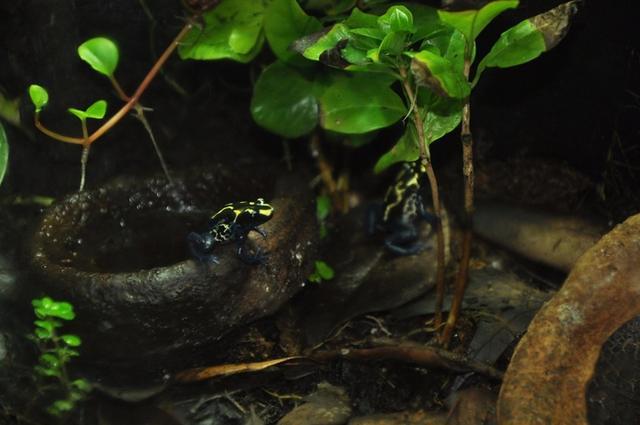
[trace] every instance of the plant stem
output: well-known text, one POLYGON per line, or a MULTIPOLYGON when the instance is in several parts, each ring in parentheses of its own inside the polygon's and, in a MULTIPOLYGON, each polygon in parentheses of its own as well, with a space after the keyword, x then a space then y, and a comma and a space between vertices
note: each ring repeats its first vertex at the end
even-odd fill
MULTIPOLYGON (((463 156, 464 198, 464 211, 462 223, 463 233, 462 253, 458 271, 455 282, 454 296, 446 324, 441 336, 441 342, 445 348, 449 343, 459 317, 462 303, 468 280, 469 266, 471 252, 473 225, 472 221, 474 209, 474 177, 473 154, 473 142, 471 130, 471 118, 470 99, 467 98, 463 107, 461 129, 461 136, 463 156)), ((466 79, 469 80, 469 75, 471 63, 471 59, 466 57, 464 67, 464 74, 466 79)))
POLYGON ((168 167, 161 151, 158 145, 151 127, 145 117, 143 108, 138 102, 134 108, 136 112, 136 118, 141 122, 148 134, 160 163, 164 173, 169 183, 174 183, 170 175, 168 167))
MULTIPOLYGON (((435 325, 436 329, 442 324, 442 301, 444 297, 444 266, 445 259, 444 234, 442 224, 442 214, 437 179, 431 163, 429 151, 421 117, 420 108, 414 105, 413 110, 413 119, 417 132, 421 163, 424 167, 429 181, 431 192, 434 213, 437 219, 436 230, 437 243, 436 254, 436 294, 435 325)), ((408 99, 410 105, 414 104, 416 93, 414 93, 412 86, 405 68, 401 67, 399 70, 404 91, 408 99)))
POLYGON ((79 191, 83 191, 84 185, 85 187, 86 166, 88 159, 90 145, 87 141, 88 136, 88 132, 85 118, 82 121, 82 128, 83 136, 85 141, 82 146, 83 148, 81 158, 81 177, 79 191))
MULTIPOLYGON (((134 105, 134 109, 136 114, 135 116, 143 125, 151 141, 157 156, 158 156, 161 166, 168 181, 171 183, 173 182, 170 176, 168 168, 161 151, 158 145, 151 127, 146 119, 142 105, 139 102, 134 105)), ((125 102, 129 102, 130 97, 126 94, 117 80, 114 76, 110 76, 109 79, 117 94, 120 99, 125 102)))
POLYGON ((84 139, 67 136, 62 135, 47 128, 40 122, 39 117, 39 113, 34 114, 34 123, 37 129, 51 138, 62 142, 76 144, 84 144, 84 139))
POLYGON ((70 390, 70 381, 68 373, 66 367, 66 361, 63 361, 60 354, 61 352, 61 347, 59 343, 59 338, 55 332, 55 330, 52 330, 52 334, 51 338, 52 344, 60 365, 60 374, 59 379, 66 391, 69 392, 70 390))

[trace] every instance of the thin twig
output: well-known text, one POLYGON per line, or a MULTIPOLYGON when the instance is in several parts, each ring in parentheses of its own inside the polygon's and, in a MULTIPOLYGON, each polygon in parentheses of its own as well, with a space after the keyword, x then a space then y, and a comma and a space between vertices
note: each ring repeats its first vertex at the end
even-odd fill
MULTIPOLYGON (((444 235, 442 225, 442 214, 437 179, 430 160, 430 156, 424 132, 423 124, 419 106, 413 109, 413 121, 416 128, 421 161, 428 179, 431 190, 432 201, 434 209, 434 213, 437 219, 436 228, 437 245, 436 250, 437 265, 436 272, 436 299, 441 301, 436 302, 435 321, 436 328, 438 328, 442 322, 442 301, 444 297, 444 278, 445 274, 444 265, 445 261, 444 240, 444 235)), ((414 93, 408 74, 405 68, 400 68, 400 75, 402 79, 403 88, 408 99, 413 99, 417 94, 414 93)))
POLYGON ((378 346, 366 348, 346 348, 317 352, 309 356, 311 360, 325 362, 340 358, 353 360, 375 361, 380 360, 395 360, 422 366, 449 370, 457 372, 465 372, 472 371, 500 381, 503 376, 503 372, 489 365, 472 359, 464 355, 459 354, 440 348, 422 345, 416 343, 386 339, 379 339, 371 341, 378 346))
MULTIPOLYGON (((454 295, 451 307, 446 324, 443 330, 440 340, 444 347, 448 346, 456 324, 459 317, 463 299, 468 280, 469 266, 471 251, 473 226, 472 221, 474 209, 474 177, 473 154, 473 142, 470 123, 471 117, 470 100, 467 98, 463 107, 461 129, 461 133, 463 156, 464 196, 464 211, 462 223, 463 230, 462 253, 458 273, 456 277, 454 295)), ((471 59, 467 56, 465 59, 464 72, 465 77, 468 81, 471 63, 471 59)))

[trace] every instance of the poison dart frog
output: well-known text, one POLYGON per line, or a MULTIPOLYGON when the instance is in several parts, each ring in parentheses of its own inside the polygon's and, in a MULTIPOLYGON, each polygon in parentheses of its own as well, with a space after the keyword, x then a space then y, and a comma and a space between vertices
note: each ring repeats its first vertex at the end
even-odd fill
POLYGON ((420 242, 419 227, 419 219, 431 224, 431 233, 437 220, 435 216, 428 212, 425 207, 421 191, 424 186, 424 166, 418 162, 412 163, 405 163, 397 175, 393 184, 387 191, 383 203, 373 207, 368 211, 367 224, 367 230, 370 235, 379 229, 387 234, 384 241, 386 247, 392 252, 399 255, 412 255, 421 251, 425 246, 420 242))
POLYGON ((258 249, 252 254, 247 252, 246 248, 247 236, 252 230, 266 238, 266 233, 258 226, 270 220, 273 216, 274 208, 259 197, 256 201, 243 201, 226 204, 210 218, 207 231, 203 233, 190 232, 187 238, 189 249, 194 257, 202 262, 218 264, 218 257, 211 253, 215 246, 233 242, 237 243, 238 249, 237 254, 241 260, 248 264, 260 264, 264 262, 266 256, 258 249))

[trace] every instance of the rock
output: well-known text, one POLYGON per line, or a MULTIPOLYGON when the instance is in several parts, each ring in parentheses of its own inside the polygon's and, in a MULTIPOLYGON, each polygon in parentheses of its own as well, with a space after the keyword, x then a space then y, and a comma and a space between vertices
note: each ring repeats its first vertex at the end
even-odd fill
POLYGON ((82 360, 108 363, 112 367, 137 365, 135 371, 153 369, 158 377, 164 374, 163 368, 185 368, 190 366, 188 354, 196 348, 216 341, 233 329, 256 319, 272 314, 301 288, 315 257, 316 227, 313 204, 302 176, 292 175, 275 179, 272 164, 239 163, 232 166, 217 165, 184 173, 171 187, 160 177, 143 180, 121 179, 105 187, 72 195, 53 205, 45 214, 32 242, 32 263, 35 274, 40 278, 43 291, 54 298, 70 301, 76 307, 77 319, 68 324, 68 330, 79 334, 83 339, 82 360), (221 262, 216 265, 202 264, 191 259, 185 244, 188 231, 204 229, 209 216, 227 202, 255 199, 262 196, 273 204, 276 211, 273 218, 263 226, 269 236, 253 238, 252 243, 269 252, 266 264, 252 266, 244 263, 237 257, 235 243, 215 248, 221 262))
POLYGON ((496 203, 481 203, 477 205, 473 220, 474 232, 483 238, 502 246, 525 257, 559 269, 567 272, 571 270, 577 259, 598 241, 605 232, 604 227, 588 220, 570 216, 553 214, 496 203))
MULTIPOLYGON (((579 259, 559 292, 538 312, 525 335, 517 346, 505 376, 498 402, 498 418, 501 425, 520 425, 550 423, 561 425, 587 425, 587 389, 596 372, 599 356, 609 350, 601 350, 607 340, 622 326, 640 315, 640 268, 637 263, 640 256, 640 214, 628 219, 606 235, 579 259)), ((617 344, 619 350, 628 347, 639 347, 640 343, 631 344, 625 336, 623 345, 617 344)), ((633 377, 625 376, 630 387, 637 387, 633 377)), ((622 356, 628 360, 637 357, 632 348, 627 356, 622 356)), ((637 391, 626 395, 631 400, 638 400, 637 391)), ((623 417, 624 412, 609 412, 614 416, 623 417)), ((636 366, 632 364, 630 370, 636 370, 636 366)), ((604 364, 611 360, 603 359, 604 364)))
POLYGON ((345 424, 351 415, 350 399, 343 388, 337 387, 325 382, 318 384, 318 390, 305 398, 306 402, 295 408, 281 419, 277 425, 341 425, 345 424))
POLYGON ((330 233, 330 241, 324 250, 326 253, 323 259, 335 269, 335 278, 307 288, 297 301, 296 309, 299 320, 299 326, 303 331, 307 346, 313 346, 320 342, 334 329, 342 323, 352 318, 365 313, 387 310, 401 305, 423 294, 435 285, 436 260, 435 247, 435 236, 431 236, 426 242, 426 249, 416 255, 404 256, 394 255, 386 251, 382 239, 366 235, 363 221, 365 214, 362 209, 355 209, 342 219, 330 233))
POLYGON ((496 394, 486 389, 478 387, 472 387, 452 394, 447 400, 447 404, 450 409, 447 419, 446 425, 496 425, 496 403, 497 399, 496 394))

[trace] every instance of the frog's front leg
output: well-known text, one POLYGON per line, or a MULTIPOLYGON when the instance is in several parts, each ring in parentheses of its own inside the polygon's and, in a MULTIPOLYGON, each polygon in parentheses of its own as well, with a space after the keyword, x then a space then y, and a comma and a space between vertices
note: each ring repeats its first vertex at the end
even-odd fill
POLYGON ((238 248, 237 253, 240 259, 247 264, 254 265, 263 264, 267 258, 266 253, 257 247, 253 253, 248 252, 246 245, 249 232, 255 231, 265 238, 266 238, 266 232, 262 229, 258 227, 252 227, 248 229, 238 226, 233 229, 238 248))
POLYGON ((211 253, 215 241, 213 236, 209 233, 202 233, 190 232, 187 237, 188 246, 191 253, 198 261, 205 263, 218 264, 219 261, 218 257, 211 253))
POLYGON ((399 255, 413 255, 418 253, 424 249, 424 244, 420 243, 418 231, 414 225, 408 224, 397 224, 391 234, 385 238, 385 246, 392 252, 399 255))

